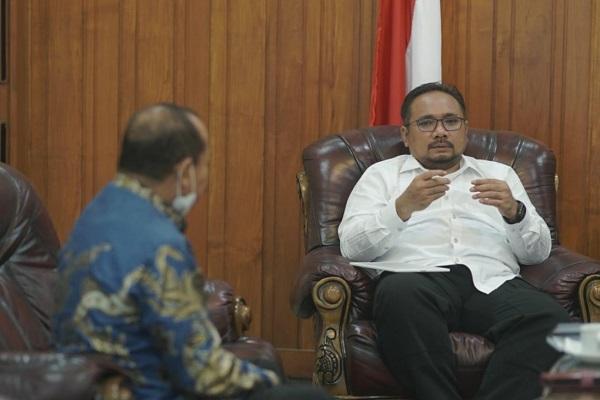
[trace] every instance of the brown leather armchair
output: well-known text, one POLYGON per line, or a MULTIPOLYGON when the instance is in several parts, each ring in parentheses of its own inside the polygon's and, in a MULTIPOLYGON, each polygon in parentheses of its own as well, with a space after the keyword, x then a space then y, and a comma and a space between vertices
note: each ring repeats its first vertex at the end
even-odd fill
MULTIPOLYGON (((393 378, 383 363, 376 346, 377 333, 372 322, 372 304, 375 282, 359 269, 354 267, 340 254, 338 230, 348 196, 362 173, 373 163, 409 152, 402 142, 398 126, 380 126, 354 130, 324 138, 308 146, 303 153, 304 170, 297 175, 304 216, 305 256, 291 296, 291 304, 296 316, 303 318, 314 316, 317 351, 313 380, 336 395, 377 396, 384 398, 407 398, 406 392, 393 378)), ((512 132, 470 129, 466 154, 478 158, 498 161, 511 166, 516 170, 538 212, 546 221, 551 230, 553 247, 550 257, 540 265, 522 266, 522 276, 531 283, 554 296, 575 320, 600 321, 600 262, 568 250, 560 245, 555 218, 555 156, 544 144, 512 132)), ((459 332, 450 332, 458 367, 457 374, 461 392, 464 398, 471 398, 475 393, 494 345, 483 337, 459 332)))
MULTIPOLYGON (((0 399, 22 400, 65 399, 125 399, 130 395, 124 384, 127 378, 126 373, 105 357, 86 355, 69 356, 52 351, 50 320, 53 311, 57 256, 59 241, 46 210, 30 184, 19 172, 0 162, 0 262, 0 399)), ((221 335, 225 347, 240 357, 254 362, 282 374, 281 364, 278 356, 271 344, 262 340, 242 336, 251 323, 250 311, 242 298, 234 296, 233 289, 226 282, 208 279, 204 287, 210 317, 221 335)))

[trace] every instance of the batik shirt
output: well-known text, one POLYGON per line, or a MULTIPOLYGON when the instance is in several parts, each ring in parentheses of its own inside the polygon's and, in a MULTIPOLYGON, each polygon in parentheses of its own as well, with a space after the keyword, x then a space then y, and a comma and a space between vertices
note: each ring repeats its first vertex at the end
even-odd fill
POLYGON ((203 283, 188 241, 180 230, 182 219, 157 196, 134 180, 119 174, 84 210, 59 258, 59 286, 57 290, 57 312, 53 320, 53 331, 58 349, 68 353, 102 353, 110 355, 133 376, 133 393, 136 399, 182 399, 188 396, 203 395, 214 397, 242 394, 260 386, 271 386, 277 382, 276 374, 239 359, 221 347, 219 334, 208 318, 202 291, 203 283))

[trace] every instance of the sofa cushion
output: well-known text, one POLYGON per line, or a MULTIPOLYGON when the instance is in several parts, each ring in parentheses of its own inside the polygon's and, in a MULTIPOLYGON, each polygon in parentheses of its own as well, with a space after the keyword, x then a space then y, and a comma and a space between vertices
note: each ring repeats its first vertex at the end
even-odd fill
MULTIPOLYGON (((350 390, 353 395, 394 395, 409 398, 409 394, 398 384, 385 366, 379 354, 376 343, 377 335, 372 321, 355 321, 349 325, 346 331, 347 373, 347 381, 350 386, 350 390)), ((451 332, 450 337, 457 364, 457 379, 459 383, 459 389, 465 398, 471 398, 477 390, 482 376, 493 349, 493 344, 481 336, 457 332, 451 332)))

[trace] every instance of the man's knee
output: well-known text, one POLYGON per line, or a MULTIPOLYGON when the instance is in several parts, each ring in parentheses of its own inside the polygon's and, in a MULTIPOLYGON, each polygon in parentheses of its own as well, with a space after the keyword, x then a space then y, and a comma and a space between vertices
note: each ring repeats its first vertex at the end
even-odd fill
POLYGON ((567 311, 558 303, 550 299, 550 301, 543 302, 539 304, 539 308, 532 312, 524 314, 524 315, 520 323, 524 332, 529 332, 530 337, 534 337, 540 335, 544 337, 550 333, 558 324, 570 321, 570 317, 567 311))
POLYGON ((540 314, 542 320, 545 321, 545 325, 553 327, 558 323, 567 322, 571 320, 570 316, 566 309, 559 303, 550 294, 546 293, 541 293, 537 292, 539 293, 537 301, 538 301, 538 308, 535 312, 540 314))
POLYGON ((550 329, 553 329, 557 324, 562 323, 570 322, 571 318, 569 314, 565 308, 554 300, 553 304, 544 311, 544 315, 546 323, 550 329))

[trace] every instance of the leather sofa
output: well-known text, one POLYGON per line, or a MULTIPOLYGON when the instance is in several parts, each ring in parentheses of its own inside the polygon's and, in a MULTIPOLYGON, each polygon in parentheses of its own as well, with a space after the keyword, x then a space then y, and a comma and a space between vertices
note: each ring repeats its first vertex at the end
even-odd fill
MULTIPOLYGON (((0 162, 0 271, 0 399, 23 400, 68 399, 126 399, 131 396, 125 385, 127 374, 106 358, 98 355, 86 355, 68 356, 53 351, 50 328, 50 321, 53 310, 57 254, 60 244, 46 209, 25 177, 14 169, 0 162)), ((242 298, 236 297, 230 285, 223 281, 207 280, 205 289, 210 317, 222 336, 224 346, 239 356, 282 374, 281 363, 275 350, 269 343, 262 340, 243 336, 251 321, 250 309, 242 298)))
MULTIPOLYGON (((323 138, 305 148, 303 155, 304 170, 298 173, 298 184, 304 216, 305 255, 291 295, 291 307, 299 318, 314 317, 317 352, 313 380, 335 395, 374 396, 368 398, 409 398, 407 393, 393 378, 379 356, 376 344, 377 333, 374 327, 371 311, 375 282, 360 269, 350 265, 348 260, 341 256, 337 231, 350 192, 364 171, 375 162, 409 152, 402 142, 398 126, 379 126, 348 131, 323 138)), ((570 314, 574 321, 600 321, 600 265, 597 261, 571 251, 560 245, 556 216, 555 196, 556 192, 555 157, 548 147, 539 142, 513 132, 470 129, 466 154, 478 158, 498 161, 511 166, 516 170, 537 210, 550 227, 553 243, 551 256, 543 264, 521 267, 522 276, 532 284, 551 294, 570 314)), ((482 337, 461 332, 451 332, 450 336, 458 366, 457 375, 461 393, 465 399, 472 398, 477 388, 494 345, 482 337)))

